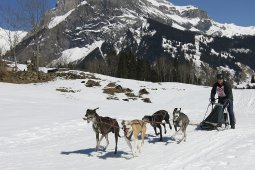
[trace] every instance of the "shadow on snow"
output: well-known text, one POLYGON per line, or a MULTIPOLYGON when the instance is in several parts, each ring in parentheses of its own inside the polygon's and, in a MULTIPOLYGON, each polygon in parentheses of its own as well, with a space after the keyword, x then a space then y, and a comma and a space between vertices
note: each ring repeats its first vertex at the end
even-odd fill
POLYGON ((87 155, 89 157, 97 157, 101 159, 116 158, 121 158, 128 159, 132 158, 132 155, 126 152, 122 151, 117 151, 117 154, 114 154, 114 152, 110 152, 102 151, 101 150, 97 152, 96 153, 95 148, 87 148, 89 149, 85 149, 70 151, 62 151, 61 154, 63 155, 78 154, 87 155))

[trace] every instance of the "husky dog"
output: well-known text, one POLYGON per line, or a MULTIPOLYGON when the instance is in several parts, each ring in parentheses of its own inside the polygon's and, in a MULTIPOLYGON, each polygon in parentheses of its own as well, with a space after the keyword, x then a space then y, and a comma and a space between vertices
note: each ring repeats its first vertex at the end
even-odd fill
POLYGON ((97 114, 96 111, 96 110, 100 108, 97 108, 93 110, 87 109, 84 120, 85 120, 89 123, 91 122, 93 123, 92 126, 93 129, 96 134, 96 151, 98 151, 100 144, 103 138, 105 137, 107 143, 105 147, 104 146, 104 150, 106 150, 109 144, 108 135, 111 132, 115 134, 115 141, 116 145, 115 146, 115 150, 114 154, 118 153, 117 152, 117 146, 119 134, 119 126, 117 121, 116 120, 109 117, 102 117, 97 114), (99 140, 99 134, 102 134, 100 138, 99 140))
POLYGON ((167 131, 166 130, 165 123, 169 124, 169 128, 172 129, 172 127, 169 120, 169 115, 167 111, 163 110, 160 110, 156 112, 151 116, 144 116, 142 120, 146 122, 152 124, 150 125, 154 128, 155 134, 156 136, 160 134, 160 138, 159 141, 163 141, 162 138, 162 132, 161 123, 164 127, 164 128, 165 135, 167 131), (161 133, 157 133, 157 128, 159 128, 160 132, 161 133), (164 120, 164 124, 163 122, 164 120))
POLYGON ((178 108, 175 108, 173 112, 173 122, 175 130, 176 131, 173 137, 174 141, 175 139, 176 134, 180 131, 182 131, 182 135, 183 135, 181 140, 177 143, 181 143, 183 140, 186 141, 187 134, 186 133, 187 126, 189 125, 189 118, 185 114, 181 112, 181 107, 178 111, 178 108), (178 131, 177 128, 177 127, 180 127, 178 131))
POLYGON ((138 156, 137 152, 138 150, 140 154, 141 152, 141 148, 144 143, 144 140, 147 128, 146 127, 146 123, 144 121, 140 120, 133 120, 131 121, 123 120, 121 124, 122 124, 122 128, 124 132, 125 139, 128 145, 132 152, 133 156, 138 156), (141 143, 138 139, 138 135, 141 133, 142 142, 141 143), (134 142, 134 146, 132 147, 131 143, 132 139, 134 142))

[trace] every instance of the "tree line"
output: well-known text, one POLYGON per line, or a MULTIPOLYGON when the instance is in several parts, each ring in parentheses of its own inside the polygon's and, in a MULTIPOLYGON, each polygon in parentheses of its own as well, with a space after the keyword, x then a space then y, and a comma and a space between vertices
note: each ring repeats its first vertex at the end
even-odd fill
POLYGON ((113 52, 104 58, 95 58, 92 60, 88 61, 81 67, 76 69, 82 69, 86 71, 98 73, 115 77, 123 78, 140 80, 144 81, 161 82, 178 82, 192 84, 202 84, 202 80, 195 75, 196 71, 194 65, 192 61, 181 60, 177 58, 171 58, 163 56, 158 57, 154 63, 150 63, 144 59, 136 56, 130 51, 122 52, 118 54, 113 52))

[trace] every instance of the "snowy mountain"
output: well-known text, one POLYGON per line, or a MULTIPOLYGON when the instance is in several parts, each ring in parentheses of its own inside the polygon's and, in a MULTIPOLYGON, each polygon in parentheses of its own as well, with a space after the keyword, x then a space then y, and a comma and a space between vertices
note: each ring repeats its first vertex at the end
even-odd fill
POLYGON ((241 27, 230 24, 222 24, 217 22, 210 18, 206 12, 192 6, 177 6, 165 0, 77 0, 68 1, 64 0, 58 0, 57 6, 45 15, 41 24, 40 31, 36 34, 31 35, 24 39, 18 49, 18 53, 20 62, 24 62, 30 58, 34 47, 33 36, 40 37, 41 64, 51 66, 66 65, 70 64, 78 66, 78 68, 88 70, 86 64, 94 60, 104 59, 114 51, 118 54, 123 51, 131 51, 138 58, 144 59, 153 65, 159 57, 164 57, 170 60, 177 58, 195 63, 195 67, 199 70, 197 76, 203 74, 208 76, 208 68, 214 70, 225 70, 230 74, 231 79, 244 81, 249 80, 255 69, 254 47, 255 39, 255 27, 241 27))
MULTIPOLYGON (((100 150, 95 153, 96 139, 91 124, 87 124, 83 119, 86 109, 93 109, 99 107, 98 114, 102 116, 109 116, 117 119, 119 124, 124 120, 140 119, 145 115, 150 115, 159 110, 164 109, 168 111, 172 120, 172 112, 175 107, 181 107, 184 113, 187 114, 192 124, 200 123, 204 117, 211 88, 203 86, 198 86, 176 83, 155 83, 123 79, 94 74, 101 87, 88 88, 79 80, 68 80, 58 79, 52 82, 35 84, 16 84, 0 83, 1 90, 0 97, 0 122, 1 126, 0 137, 0 169, 9 170, 17 169, 22 170, 32 169, 45 170, 61 169, 66 170, 72 169, 79 170, 113 170, 146 169, 150 170, 161 169, 178 169, 191 170, 214 169, 243 169, 250 170, 254 169, 255 164, 253 160, 255 156, 255 90, 233 90, 234 100, 234 106, 237 122, 235 130, 215 131, 198 131, 194 125, 189 125, 187 131, 187 141, 179 144, 169 139, 175 131, 167 128, 167 133, 163 135, 163 142, 158 142, 159 137, 154 135, 154 129, 147 123, 147 132, 148 136, 145 140, 141 153, 138 157, 133 158, 129 148, 123 137, 119 138, 117 155, 113 154, 115 145, 113 134, 109 134, 109 146, 106 151, 100 150), (140 98, 136 100, 122 101, 128 97, 122 93, 114 95, 120 100, 107 100, 108 95, 103 92, 103 88, 112 81, 123 87, 132 89, 135 95, 143 87, 150 93, 143 96, 151 99, 152 103, 144 103, 140 98), (61 92, 56 89, 68 89, 74 92, 61 92)), ((105 146, 104 138, 100 146, 105 146)), ((121 129, 120 136, 124 135, 121 129)), ((89 79, 83 79, 86 83, 89 79)), ((178 134, 177 139, 181 138, 178 134)))
MULTIPOLYGON (((122 8, 124 8, 120 10, 123 12, 122 17, 132 20, 139 19, 139 17, 147 18, 160 19, 164 23, 170 25, 175 28, 183 30, 188 30, 196 32, 203 33, 209 35, 213 35, 231 37, 239 35, 255 35, 255 27, 241 27, 234 24, 222 24, 217 22, 210 18, 206 12, 199 9, 193 6, 176 6, 168 1, 166 0, 141 0, 137 1, 133 0, 125 1, 118 0, 120 1, 107 0, 109 1, 105 1, 111 8, 113 6, 122 8)), ((87 5, 91 4, 96 5, 100 4, 100 1, 90 0, 80 1, 82 0, 75 0, 71 2, 67 2, 62 0, 58 0, 57 7, 54 12, 59 15, 52 17, 48 25, 48 28, 51 29, 58 25, 58 24, 62 22, 70 15, 76 10, 74 9, 83 5, 87 5)))
POLYGON ((10 38, 9 40, 10 36, 13 41, 15 34, 18 38, 18 42, 19 42, 26 36, 27 32, 21 31, 11 31, 4 29, 0 27, 0 49, 3 55, 4 54, 9 50, 10 50, 10 38))

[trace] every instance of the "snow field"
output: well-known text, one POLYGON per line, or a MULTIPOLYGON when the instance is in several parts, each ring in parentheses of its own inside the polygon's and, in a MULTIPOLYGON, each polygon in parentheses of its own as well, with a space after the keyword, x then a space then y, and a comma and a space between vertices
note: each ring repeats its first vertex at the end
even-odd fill
MULTIPOLYGON (((216 131, 197 131, 195 126, 189 126, 187 132, 187 141, 179 144, 169 139, 174 132, 167 127, 167 134, 163 134, 163 142, 158 142, 159 137, 155 136, 152 126, 147 125, 148 135, 139 157, 133 157, 124 139, 119 137, 117 156, 113 154, 115 144, 113 134, 109 135, 110 145, 106 151, 95 152, 96 140, 91 125, 83 120, 86 109, 91 109, 99 107, 98 114, 102 116, 109 116, 117 119, 120 125, 121 120, 141 119, 145 115, 150 115, 161 109, 167 110, 172 118, 172 112, 175 107, 181 107, 184 113, 188 115, 192 123, 198 123, 202 121, 208 102, 211 87, 198 86, 176 83, 155 83, 113 78, 95 74, 100 80, 101 87, 87 88, 80 82, 83 80, 65 80, 59 79, 47 83, 20 85, 4 83, 0 83, 0 169, 8 170, 43 169, 102 169, 106 170, 125 169, 188 169, 253 169, 255 164, 253 160, 255 153, 255 127, 254 123, 255 117, 255 90, 234 90, 234 103, 237 122, 236 130, 216 131), (140 100, 126 102, 121 100, 127 97, 123 94, 118 94, 120 101, 106 100, 107 94, 102 93, 102 89, 110 82, 115 82, 120 85, 133 89, 136 95, 141 88, 146 88, 151 94, 143 96, 151 98, 152 104, 145 103, 140 100), (63 93, 55 90, 60 87, 65 87, 81 91, 76 93, 63 93)), ((105 139, 100 145, 105 146, 105 139)), ((123 136, 122 129, 120 135, 123 136)))

